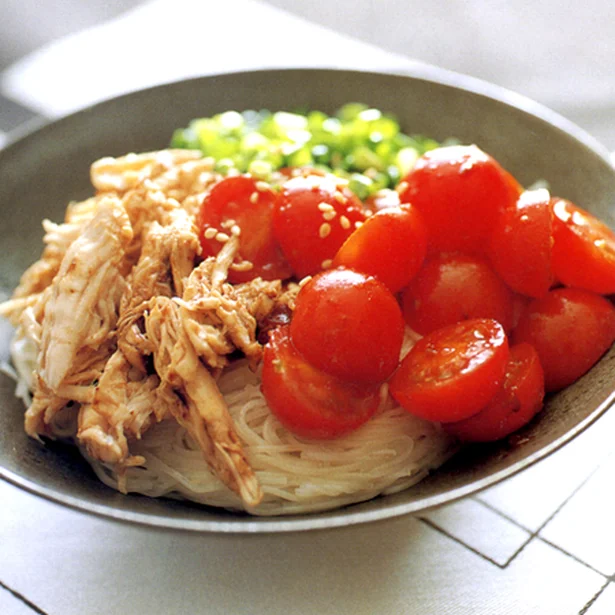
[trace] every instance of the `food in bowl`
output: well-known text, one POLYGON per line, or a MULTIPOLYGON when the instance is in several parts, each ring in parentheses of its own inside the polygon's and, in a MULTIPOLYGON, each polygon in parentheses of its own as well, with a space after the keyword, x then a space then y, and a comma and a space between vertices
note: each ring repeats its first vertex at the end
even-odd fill
POLYGON ((24 426, 32 437, 73 438, 102 480, 121 491, 175 497, 267 516, 325 510, 409 487, 453 454, 461 441, 501 439, 527 423, 541 408, 545 388, 556 391, 582 375, 607 350, 615 336, 615 310, 601 294, 611 294, 613 234, 585 211, 542 190, 525 192, 493 159, 474 146, 446 146, 401 134, 393 119, 360 105, 349 105, 332 118, 322 114, 225 113, 177 131, 170 150, 99 160, 92 165, 93 198, 69 205, 63 224, 44 223, 46 245, 40 260, 27 270, 12 298, 0 308, 17 326, 12 355, 28 405, 24 426), (560 360, 567 333, 583 327, 586 332, 581 358, 560 360), (562 245, 575 245, 575 260, 567 259, 562 245))

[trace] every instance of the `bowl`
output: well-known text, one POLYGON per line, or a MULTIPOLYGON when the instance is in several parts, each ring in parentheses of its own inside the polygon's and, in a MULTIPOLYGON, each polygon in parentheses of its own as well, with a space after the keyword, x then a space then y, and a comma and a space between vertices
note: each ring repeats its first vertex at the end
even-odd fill
MULTIPOLYGON (((232 109, 265 108, 284 111, 308 107, 331 112, 348 101, 360 101, 397 115, 405 132, 425 134, 440 140, 453 136, 462 142, 478 144, 526 185, 546 178, 554 195, 567 198, 613 225, 615 172, 604 149, 586 133, 557 114, 516 94, 471 78, 426 66, 405 75, 322 69, 270 70, 218 75, 167 84, 115 98, 24 133, 0 152, 0 205, 2 209, 0 291, 6 296, 15 287, 23 270, 41 254, 41 219, 61 220, 67 202, 91 195, 88 166, 99 157, 166 148, 174 128, 187 124, 190 119, 232 109)), ((420 483, 406 491, 328 512, 272 518, 254 517, 179 501, 118 494, 101 483, 75 449, 54 441, 44 446, 24 435, 22 402, 14 397, 14 381, 0 374, 0 477, 35 494, 79 510, 110 518, 153 526, 196 531, 248 533, 297 531, 344 526, 423 512, 485 489, 541 460, 577 436, 613 404, 615 350, 611 349, 589 373, 566 389, 548 398, 543 413, 513 438, 496 444, 468 447, 420 483)), ((7 360, 11 328, 4 320, 0 326, 0 360, 7 360)))

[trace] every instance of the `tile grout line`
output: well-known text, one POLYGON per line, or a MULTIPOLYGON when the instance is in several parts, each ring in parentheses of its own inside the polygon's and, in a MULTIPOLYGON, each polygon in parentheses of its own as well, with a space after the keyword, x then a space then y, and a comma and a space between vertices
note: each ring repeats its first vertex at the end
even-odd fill
POLYGON ((582 608, 577 615, 585 615, 595 602, 605 590, 609 584, 611 580, 607 580, 607 581, 598 591, 582 608))
POLYGON ((36 613, 39 615, 49 615, 24 596, 24 595, 8 586, 0 580, 0 587, 6 590, 18 600, 34 611, 36 613))

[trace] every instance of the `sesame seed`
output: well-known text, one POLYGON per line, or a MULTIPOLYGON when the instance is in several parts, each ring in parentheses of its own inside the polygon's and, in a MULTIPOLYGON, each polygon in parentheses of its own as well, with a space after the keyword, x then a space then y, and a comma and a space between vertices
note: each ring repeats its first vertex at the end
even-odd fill
POLYGON ((337 213, 335 210, 331 210, 333 211, 327 211, 322 214, 323 219, 327 221, 331 221, 332 220, 336 217, 337 213))
POLYGON ((400 194, 405 191, 408 187, 409 185, 407 182, 403 181, 401 182, 400 182, 396 188, 396 191, 400 194))
POLYGON ((325 222, 320 226, 319 230, 319 234, 320 238, 325 238, 330 234, 331 230, 331 226, 329 223, 325 222))
POLYGON ((356 229, 360 228, 363 224, 363 222, 361 221, 356 221, 354 224, 354 225, 356 229))
POLYGON ((300 288, 302 287, 309 282, 312 278, 313 277, 309 275, 307 276, 306 276, 299 281, 298 285, 300 288))
POLYGON ((240 227, 236 224, 234 224, 231 228, 230 230, 232 235, 238 237, 240 236, 241 232, 241 231, 240 227))
POLYGON ((216 229, 212 227, 208 227, 204 232, 204 237, 207 239, 212 239, 216 236, 218 232, 217 229, 216 229))
POLYGON ((334 207, 330 204, 325 202, 322 202, 318 204, 318 209, 322 212, 328 212, 335 211, 334 207))
POLYGON ((341 205, 346 203, 348 199, 341 192, 337 191, 336 191, 333 196, 337 202, 338 201, 341 205))
POLYGON ((267 182, 261 181, 257 181, 255 184, 257 191, 262 192, 270 190, 270 186, 267 182))
POLYGON ((243 261, 239 263, 234 263, 230 265, 230 269, 235 270, 233 271, 243 272, 251 270, 254 266, 252 262, 248 261, 243 261))
POLYGON ((342 215, 339 220, 340 224, 343 229, 349 229, 351 225, 350 222, 350 221, 346 216, 342 215))
POLYGON ((322 269, 327 269, 331 267, 333 261, 331 260, 333 259, 325 259, 327 260, 323 260, 321 264, 322 269))
POLYGON ((372 210, 366 209, 364 210, 364 214, 367 218, 368 217, 372 216, 374 212, 372 210))
POLYGON ((259 196, 259 193, 256 191, 250 195, 249 199, 251 203, 256 204, 258 200, 259 196))
POLYGON ((223 243, 227 242, 230 238, 228 234, 220 232, 218 232, 215 236, 216 241, 223 243))

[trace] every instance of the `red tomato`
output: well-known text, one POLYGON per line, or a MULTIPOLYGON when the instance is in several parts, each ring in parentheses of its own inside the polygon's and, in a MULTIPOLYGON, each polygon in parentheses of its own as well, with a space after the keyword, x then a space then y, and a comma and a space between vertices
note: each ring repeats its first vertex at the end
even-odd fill
POLYGON ((427 241, 427 231, 419 211, 410 205, 399 207, 390 207, 379 211, 370 217, 348 237, 337 253, 333 261, 333 267, 343 266, 376 277, 394 293, 400 290, 416 275, 425 257, 427 241))
POLYGON ((544 397, 544 373, 536 350, 530 344, 522 343, 510 348, 510 356, 505 375, 503 386, 480 412, 462 421, 444 424, 445 430, 459 439, 468 442, 483 442, 494 441, 504 438, 524 426, 540 411, 544 397))
POLYGON ((549 292, 545 297, 533 300, 522 315, 513 333, 513 343, 527 342, 537 350, 545 375, 545 390, 550 391, 557 391, 571 384, 589 370, 609 348, 615 339, 615 309, 609 301, 598 295, 581 289, 571 288, 560 288, 549 292))
POLYGON ((215 237, 221 239, 232 234, 233 226, 240 230, 240 246, 238 252, 240 259, 252 263, 252 268, 246 271, 229 270, 229 280, 234 283, 249 281, 259 276, 267 280, 288 278, 293 274, 274 237, 272 225, 273 211, 277 196, 264 182, 259 182, 250 176, 234 176, 223 179, 214 186, 205 198, 201 207, 198 222, 202 247, 204 256, 216 255, 224 244, 215 237))
POLYGON ((479 412, 497 392, 502 384, 509 355, 508 341, 501 325, 493 319, 472 319, 439 329, 422 338, 413 346, 390 381, 390 392, 394 399, 409 412, 427 420, 444 422, 459 421, 479 412))
POLYGON ((387 189, 383 189, 368 197, 365 202, 366 207, 373 211, 379 211, 391 207, 398 207, 401 203, 399 193, 395 190, 387 189))
POLYGON ((415 166, 400 183, 401 190, 400 197, 402 202, 410 202, 420 210, 428 227, 431 248, 435 251, 455 251, 475 253, 484 253, 488 237, 501 211, 515 202, 521 190, 516 181, 492 158, 475 146, 452 146, 433 150, 420 157, 415 166))
POLYGON ((404 334, 404 324, 401 311, 395 298, 383 284, 373 277, 342 268, 322 272, 311 279, 301 290, 296 300, 296 305, 290 327, 292 341, 305 358, 316 367, 345 381, 372 383, 381 382, 388 378, 397 366, 404 334))
POLYGON ((513 293, 502 281, 485 261, 477 257, 459 254, 442 254, 427 260, 424 265, 402 295, 403 314, 408 325, 414 330, 423 335, 447 325, 464 320, 475 318, 491 318, 500 322, 507 332, 513 327, 513 293))
POLYGON ((490 259, 496 271, 513 290, 532 297, 545 296, 554 281, 551 265, 551 258, 553 242, 553 215, 548 190, 541 189, 522 193, 515 205, 505 209, 498 218, 492 232, 489 250, 490 259))
POLYGON ((262 379, 262 391, 272 412, 288 430, 302 437, 328 439, 337 437, 357 428, 368 420, 377 410, 380 402, 379 385, 367 386, 343 382, 315 368, 301 356, 290 341, 288 326, 283 326, 271 331, 269 340, 264 349, 262 379))
POLYGON ((588 212, 563 199, 554 199, 553 210, 555 218, 554 227, 553 266, 556 278, 567 286, 574 286, 602 294, 615 294, 615 233, 608 227, 588 212))
POLYGON ((283 252, 295 273, 299 278, 316 273, 331 266, 332 260, 342 244, 355 229, 355 223, 365 221, 363 206, 356 196, 341 183, 339 179, 332 176, 321 176, 312 175, 294 177, 283 184, 280 201, 274 212, 273 224, 274 232, 283 252))

